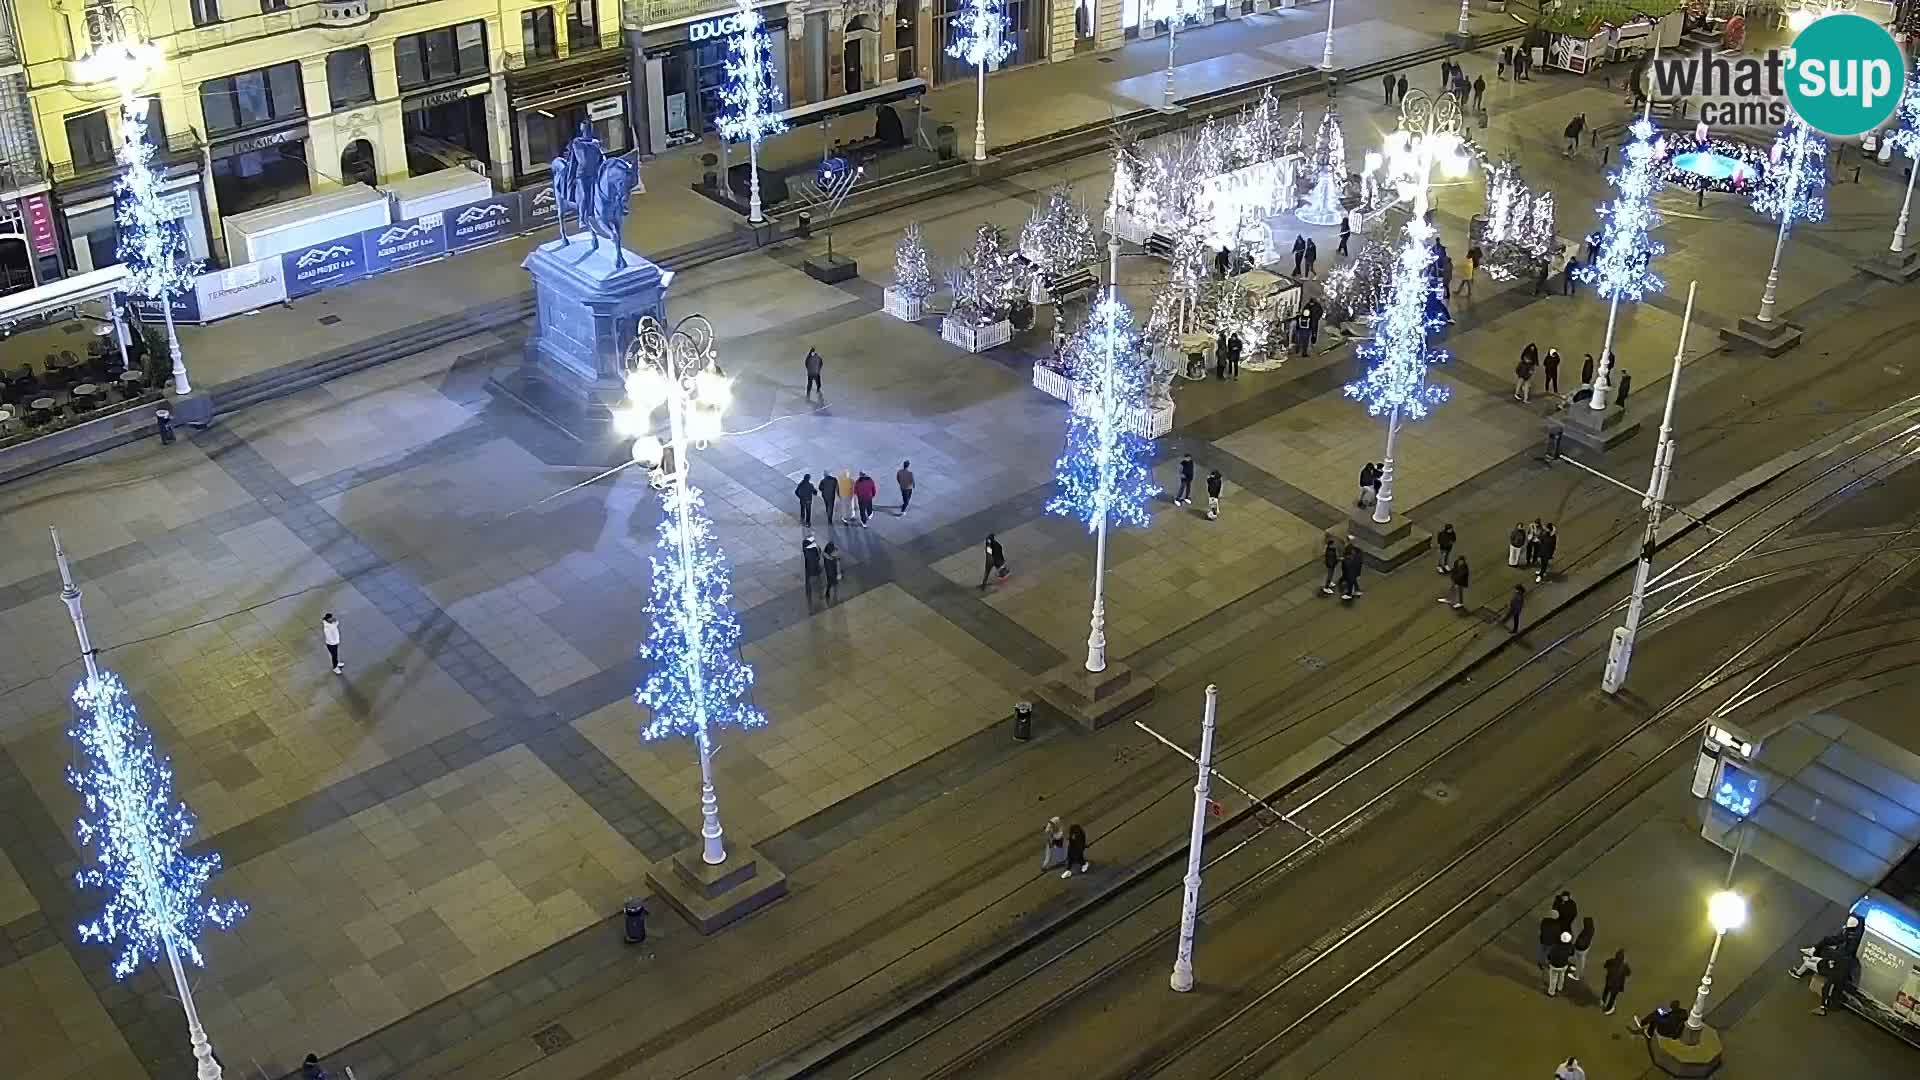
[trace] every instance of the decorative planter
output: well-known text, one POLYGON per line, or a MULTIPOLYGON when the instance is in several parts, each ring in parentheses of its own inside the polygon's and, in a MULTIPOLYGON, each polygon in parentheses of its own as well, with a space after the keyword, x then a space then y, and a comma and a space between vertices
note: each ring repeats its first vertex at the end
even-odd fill
MULTIPOLYGON (((1156 439, 1171 432, 1174 412, 1174 401, 1168 399, 1131 414, 1126 423, 1127 429, 1149 439, 1156 439)), ((1075 386, 1069 385, 1069 399, 1071 410, 1082 415, 1090 414, 1093 398, 1075 386)), ((1036 386, 1038 369, 1036 365, 1036 386)))
POLYGON ((963 319, 948 316, 942 319, 941 335, 944 340, 967 351, 977 353, 1009 342, 1011 338, 1011 326, 1009 321, 1004 319, 984 325, 977 325, 963 319))
POLYGON ((1043 364, 1035 363, 1033 367, 1032 379, 1034 387, 1055 398, 1064 401, 1069 399, 1071 384, 1063 374, 1043 364))
POLYGON ((886 314, 908 322, 918 322, 924 315, 924 299, 901 294, 893 287, 888 287, 883 290, 883 309, 886 314))

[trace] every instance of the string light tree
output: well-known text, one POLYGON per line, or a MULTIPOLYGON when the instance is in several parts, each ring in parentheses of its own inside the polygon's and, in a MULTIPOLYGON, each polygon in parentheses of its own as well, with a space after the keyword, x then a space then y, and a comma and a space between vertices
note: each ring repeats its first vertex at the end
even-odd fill
POLYGON ((1313 146, 1307 160, 1314 182, 1306 200, 1295 213, 1301 221, 1318 226, 1338 225, 1344 212, 1344 198, 1349 174, 1344 138, 1337 111, 1329 107, 1316 132, 1313 146))
POLYGON ((722 106, 716 125, 722 137, 731 142, 746 141, 749 147, 749 222, 757 226, 765 221, 761 201, 758 150, 763 139, 788 130, 780 115, 785 97, 777 82, 777 69, 772 61, 772 44, 763 19, 750 0, 740 0, 732 19, 737 27, 729 40, 725 84, 722 90, 722 106))
POLYGON ((1007 38, 1008 21, 1003 0, 967 0, 966 5, 952 20, 956 36, 946 49, 947 54, 976 68, 977 90, 974 159, 977 164, 988 160, 984 104, 986 72, 998 68, 1013 52, 1015 47, 1007 38))
MULTIPOLYGON (((1894 117, 1894 125, 1884 136, 1893 151, 1906 157, 1908 162, 1905 191, 1888 250, 1877 257, 1860 263, 1860 267, 1870 273, 1896 283, 1903 283, 1920 275, 1920 247, 1909 249, 1906 244, 1909 215, 1916 176, 1920 176, 1920 65, 1916 65, 1908 79, 1894 117)), ((1920 12, 1920 2, 1910 6, 1920 12)))
POLYGON ((1425 552, 1432 535, 1391 518, 1395 494, 1397 438, 1402 422, 1422 420, 1451 394, 1446 386, 1427 383, 1427 368, 1449 359, 1445 351, 1429 346, 1428 337, 1444 325, 1429 302, 1435 286, 1430 276, 1437 230, 1428 222, 1429 184, 1436 165, 1450 176, 1464 175, 1471 161, 1463 146, 1464 119, 1459 103, 1451 94, 1435 98, 1413 90, 1402 103, 1399 127, 1388 139, 1384 150, 1387 170, 1412 205, 1386 305, 1373 316, 1374 337, 1359 353, 1370 364, 1362 379, 1344 386, 1345 395, 1364 404, 1370 415, 1388 417, 1380 490, 1371 516, 1356 510, 1350 517, 1351 532, 1371 563, 1388 569, 1425 552))
POLYGON ((644 742, 682 735, 695 741, 700 761, 701 847, 679 851, 648 871, 652 886, 705 935, 786 894, 786 876, 744 844, 727 852, 712 772, 717 728, 749 730, 764 726, 768 719, 749 699, 754 672, 737 654, 741 631, 732 603, 730 571, 697 487, 690 483, 690 450, 704 448, 722 435, 721 420, 732 395, 730 381, 719 369, 712 325, 701 315, 689 315, 670 329, 651 316, 642 317, 627 353, 626 404, 614 413, 617 430, 633 438, 631 460, 652 472, 662 505, 646 611, 650 627, 639 653, 650 669, 634 696, 648 714, 640 733, 644 742), (652 435, 655 412, 665 407, 669 442, 664 445, 652 435))
POLYGON ((1827 141, 1791 111, 1789 123, 1776 135, 1767 169, 1752 197, 1752 209, 1779 222, 1772 262, 1764 285, 1758 313, 1753 319, 1742 318, 1735 327, 1720 329, 1723 340, 1744 342, 1769 356, 1777 356, 1799 345, 1805 329, 1774 317, 1781 260, 1794 221, 1820 222, 1825 216, 1824 190, 1827 182, 1827 141))
POLYGON ((1611 408, 1613 342, 1621 303, 1635 303, 1664 288, 1664 278, 1653 269, 1653 260, 1665 253, 1665 245, 1650 235, 1662 220, 1652 201, 1663 185, 1665 149, 1660 134, 1645 114, 1630 126, 1620 168, 1609 176, 1616 197, 1599 209, 1602 222, 1600 243, 1594 259, 1575 271, 1577 280, 1594 285, 1599 296, 1609 302, 1609 312, 1590 396, 1585 406, 1575 403, 1566 412, 1564 433, 1567 438, 1594 449, 1605 449, 1635 434, 1639 423, 1626 421, 1623 410, 1611 408))
POLYGON ((1048 512, 1082 521, 1095 536, 1096 556, 1087 658, 1082 666, 1071 662, 1046 674, 1037 693, 1039 699, 1091 730, 1111 723, 1151 700, 1154 683, 1107 656, 1105 589, 1107 537, 1110 526, 1148 527, 1152 499, 1160 493, 1151 473, 1152 440, 1138 430, 1150 406, 1151 362, 1129 311, 1112 287, 1091 313, 1074 351, 1080 359, 1064 449, 1056 464, 1057 492, 1047 505, 1048 512))
POLYGON ((157 303, 165 327, 175 394, 184 397, 193 393, 173 319, 173 297, 192 290, 201 266, 185 258, 183 234, 166 209, 159 178, 153 168, 154 146, 148 138, 148 98, 140 95, 142 83, 165 62, 159 47, 144 39, 139 13, 130 6, 104 6, 87 8, 92 50, 77 65, 82 82, 114 82, 120 98, 121 142, 115 153, 122 175, 116 183, 117 255, 128 270, 133 293, 157 303))
POLYGON ((894 283, 883 290, 884 310, 889 314, 909 322, 916 322, 924 315, 924 303, 936 290, 922 228, 918 222, 910 222, 896 246, 894 283))
POLYGON ((113 977, 124 981, 145 965, 165 959, 186 1018, 196 1080, 222 1080, 222 1072, 194 1003, 185 965, 206 966, 198 941, 208 927, 231 929, 249 910, 242 902, 207 898, 206 887, 222 863, 218 853, 187 854, 186 847, 195 827, 195 815, 174 796, 172 764, 156 749, 151 731, 142 722, 119 677, 98 667, 81 603, 57 530, 51 533, 63 587, 61 595, 76 629, 86 676, 72 696, 79 715, 69 732, 80 752, 80 762, 68 767, 67 780, 83 800, 76 831, 82 847, 91 850, 90 861, 75 873, 78 886, 106 893, 105 905, 95 917, 77 927, 81 941, 114 947, 113 977))
POLYGON ((1175 56, 1178 32, 1183 25, 1203 20, 1211 7, 1205 0, 1149 0, 1142 14, 1143 26, 1149 27, 1162 22, 1166 24, 1168 41, 1167 62, 1162 101, 1159 111, 1166 113, 1176 113, 1182 111, 1175 101, 1175 56))
POLYGON ((1034 208, 1020 238, 1019 252, 1033 270, 1031 299, 1035 303, 1044 303, 1049 294, 1095 280, 1094 270, 1099 255, 1090 218, 1075 201, 1070 185, 1060 184, 1050 189, 1042 205, 1034 208))

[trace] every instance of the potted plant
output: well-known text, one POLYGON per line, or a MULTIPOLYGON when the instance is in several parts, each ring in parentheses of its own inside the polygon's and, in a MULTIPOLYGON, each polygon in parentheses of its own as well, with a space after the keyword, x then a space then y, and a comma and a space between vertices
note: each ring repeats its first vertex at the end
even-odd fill
POLYGON ((923 317, 925 302, 935 290, 932 272, 921 226, 915 221, 909 225, 896 246, 895 281, 883 291, 883 308, 887 314, 914 323, 923 317))

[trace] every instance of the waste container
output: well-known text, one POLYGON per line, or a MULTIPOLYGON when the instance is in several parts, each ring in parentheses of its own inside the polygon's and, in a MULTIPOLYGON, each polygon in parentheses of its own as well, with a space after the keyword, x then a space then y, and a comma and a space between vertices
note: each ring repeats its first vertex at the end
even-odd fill
POLYGON ((157 409, 155 415, 159 436, 163 445, 171 445, 175 440, 174 427, 172 413, 167 409, 157 409))
POLYGON ((1014 735, 1017 741, 1029 741, 1032 735, 1033 713, 1033 707, 1031 703, 1024 701, 1014 703, 1014 735))
POLYGON ((955 127, 950 124, 937 125, 935 136, 936 152, 939 160, 946 161, 954 159, 957 154, 957 136, 955 127))
POLYGON ((632 944, 644 942, 647 936, 646 925, 648 911, 641 898, 629 898, 623 905, 624 927, 624 938, 627 943, 632 944))

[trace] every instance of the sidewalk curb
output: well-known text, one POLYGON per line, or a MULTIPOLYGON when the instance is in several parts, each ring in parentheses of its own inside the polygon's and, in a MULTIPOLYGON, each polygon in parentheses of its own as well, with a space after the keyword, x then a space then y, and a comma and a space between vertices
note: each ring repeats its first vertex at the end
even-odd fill
MULTIPOLYGON (((1183 837, 1124 866, 1118 875, 1105 879, 1104 888, 1005 939, 995 951, 978 957, 934 979, 931 985, 896 998, 897 1003, 752 1072, 754 1080, 782 1080, 805 1075, 863 1044, 903 1019, 978 979, 1106 902, 1119 892, 1184 857, 1188 845, 1183 837)), ((1419 707, 1506 646, 1511 639, 1503 630, 1489 629, 1444 670, 1309 745, 1247 785, 1271 802, 1340 760, 1354 748, 1413 709, 1419 707)), ((1920 416, 1919 396, 1889 407, 1800 448, 1778 456, 1723 483, 1676 513, 1662 530, 1660 543, 1669 543, 1793 469, 1838 450, 1889 423, 1920 416)), ((1621 545, 1616 557, 1553 588, 1554 602, 1522 625, 1527 629, 1581 600, 1634 565, 1639 555, 1637 535, 1621 545)), ((1212 836, 1245 820, 1257 808, 1249 807, 1214 820, 1207 833, 1212 836)))

